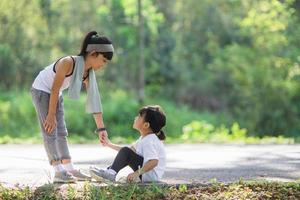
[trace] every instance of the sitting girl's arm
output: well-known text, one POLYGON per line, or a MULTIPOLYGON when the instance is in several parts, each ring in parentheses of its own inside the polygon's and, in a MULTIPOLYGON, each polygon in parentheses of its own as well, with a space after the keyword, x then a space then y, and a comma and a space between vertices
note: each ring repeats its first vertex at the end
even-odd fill
POLYGON ((101 139, 100 137, 100 141, 104 147, 105 146, 106 146, 115 150, 118 151, 122 148, 122 146, 115 144, 111 143, 111 142, 108 137, 107 135, 102 135, 101 139))
POLYGON ((116 144, 110 143, 105 146, 107 146, 117 151, 118 151, 123 147, 121 146, 116 144))
POLYGON ((127 177, 127 181, 130 182, 131 182, 138 177, 143 174, 151 170, 158 165, 158 160, 156 159, 153 159, 149 160, 145 163, 143 167, 134 172, 129 174, 127 177))
MULTIPOLYGON (((106 146, 113 149, 117 151, 118 151, 124 146, 122 146, 112 143, 111 142, 108 137, 107 135, 103 135, 102 137, 101 135, 100 141, 103 146, 106 146)), ((136 152, 136 148, 135 150, 134 146, 130 146, 131 149, 135 152, 136 152)))

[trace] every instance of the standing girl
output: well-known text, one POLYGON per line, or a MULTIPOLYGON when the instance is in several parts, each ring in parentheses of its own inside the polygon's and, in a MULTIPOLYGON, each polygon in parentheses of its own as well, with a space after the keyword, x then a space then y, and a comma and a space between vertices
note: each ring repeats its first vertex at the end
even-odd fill
POLYGON ((107 134, 103 121, 102 114, 102 107, 94 70, 95 71, 103 68, 108 61, 112 59, 114 50, 111 42, 106 36, 100 36, 94 31, 87 34, 83 40, 81 50, 78 56, 67 56, 59 59, 42 70, 34 80, 31 91, 32 95, 33 103, 35 107, 43 137, 44 145, 50 164, 54 167, 55 174, 53 182, 73 182, 77 180, 86 180, 90 178, 74 168, 69 151, 67 139, 68 132, 65 123, 62 91, 68 88, 68 93, 69 97, 75 99, 79 98, 82 85, 84 83, 87 90, 86 112, 92 113, 97 127, 96 131, 100 137, 107 134))
POLYGON ((102 144, 118 151, 118 153, 111 166, 104 170, 93 167, 90 168, 90 172, 93 178, 100 181, 104 179, 115 182, 117 173, 126 166, 130 166, 135 171, 127 176, 127 181, 130 182, 135 181, 139 179, 143 182, 155 182, 160 180, 163 176, 166 165, 166 156, 164 146, 162 141, 166 138, 164 133, 161 129, 166 125, 166 119, 165 115, 159 106, 147 106, 140 109, 133 123, 133 128, 139 131, 140 137, 132 147, 122 147, 111 143, 107 136, 108 135, 103 135, 101 139, 102 144))

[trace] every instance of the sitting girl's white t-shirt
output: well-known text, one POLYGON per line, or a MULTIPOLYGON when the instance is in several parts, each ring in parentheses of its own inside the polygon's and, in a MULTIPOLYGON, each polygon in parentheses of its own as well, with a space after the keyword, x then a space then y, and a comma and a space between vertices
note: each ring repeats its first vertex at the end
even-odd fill
POLYGON ((166 155, 164 145, 160 139, 154 134, 149 134, 143 137, 144 138, 140 137, 133 145, 135 149, 137 154, 143 157, 143 165, 148 161, 152 159, 157 159, 158 163, 156 167, 149 171, 143 174, 142 175, 142 182, 146 182, 159 181, 162 177, 164 173, 166 165, 166 155))

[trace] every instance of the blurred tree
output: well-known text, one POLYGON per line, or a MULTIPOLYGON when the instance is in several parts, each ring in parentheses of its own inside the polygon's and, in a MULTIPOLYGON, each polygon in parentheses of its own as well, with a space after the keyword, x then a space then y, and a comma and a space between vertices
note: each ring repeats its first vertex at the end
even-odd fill
POLYGON ((225 109, 224 101, 219 94, 224 89, 228 87, 224 81, 220 80, 220 84, 215 85, 215 75, 208 66, 214 58, 217 51, 235 41, 236 29, 233 22, 233 17, 236 13, 233 9, 238 7, 240 3, 236 1, 231 1, 228 3, 217 1, 212 1, 206 0, 199 4, 197 0, 185 2, 177 1, 175 9, 175 13, 180 13, 177 17, 176 21, 173 27, 173 32, 177 33, 176 38, 176 46, 173 53, 174 64, 176 63, 180 75, 177 80, 176 97, 178 101, 187 103, 199 108, 208 108, 212 110, 216 110, 225 109))
POLYGON ((141 104, 143 104, 145 97, 145 68, 144 43, 144 17, 142 11, 143 7, 142 2, 141 0, 138 0, 138 19, 139 45, 139 65, 138 87, 138 99, 141 104))
POLYGON ((0 81, 1 79, 0 87, 7 89, 23 85, 26 82, 32 81, 32 74, 39 65, 45 56, 47 56, 47 50, 48 46, 47 41, 44 37, 46 34, 43 18, 41 18, 40 11, 36 1, 21 0, 16 3, 13 1, 4 0, 0 2, 0 20, 1 24, 0 41, 0 81))
MULTIPOLYGON (((248 128, 250 133, 259 135, 266 134, 297 134, 300 130, 299 120, 300 110, 300 44, 299 40, 300 30, 300 16, 299 1, 293 0, 214 1, 210 0, 171 1, 153 0, 144 0, 141 12, 144 19, 144 62, 145 96, 161 98, 181 104, 186 104, 199 111, 208 110, 212 112, 226 112, 229 118, 233 117, 237 121, 244 127, 248 128)), ((118 88, 135 93, 138 99, 139 79, 139 41, 137 0, 93 0, 87 1, 71 0, 21 0, 17 1, 1 0, 0 8, 0 89, 7 90, 14 88, 29 88, 38 71, 54 60, 65 55, 78 54, 83 36, 89 31, 94 30, 111 38, 115 47, 115 55, 111 65, 103 73, 99 73, 100 89, 104 83, 106 91, 114 91, 118 88)))
POLYGON ((287 56, 291 46, 287 33, 288 27, 292 26, 295 22, 293 16, 294 10, 290 9, 290 4, 277 1, 254 1, 248 4, 242 4, 247 12, 244 18, 235 19, 240 28, 239 35, 245 38, 247 42, 243 43, 228 45, 223 49, 219 50, 214 62, 210 65, 216 73, 216 77, 221 76, 225 74, 229 87, 226 92, 228 97, 226 103, 235 117, 240 119, 251 131, 251 133, 269 134, 276 135, 286 132, 290 133, 294 131, 292 127, 296 127, 298 122, 297 116, 299 111, 295 107, 290 104, 295 94, 291 88, 294 84, 288 77, 289 72, 295 61, 287 56))

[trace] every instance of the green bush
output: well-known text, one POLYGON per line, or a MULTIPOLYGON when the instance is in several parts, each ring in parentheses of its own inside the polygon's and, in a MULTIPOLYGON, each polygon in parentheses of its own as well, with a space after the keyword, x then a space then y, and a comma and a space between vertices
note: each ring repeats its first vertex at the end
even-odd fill
MULTIPOLYGON (((102 101, 103 105, 103 112, 104 120, 110 136, 115 138, 122 137, 131 140, 135 139, 139 136, 137 131, 132 128, 133 122, 135 117, 138 113, 138 111, 142 106, 152 104, 159 104, 163 109, 167 117, 167 124, 164 129, 168 137, 173 138, 180 138, 182 133, 182 127, 193 120, 206 120, 215 125, 225 119, 222 114, 218 115, 214 115, 206 112, 200 113, 193 111, 186 106, 178 105, 163 99, 147 99, 144 105, 140 105, 137 100, 133 98, 134 94, 129 94, 122 90, 116 90, 116 91, 103 95, 102 101)), ((95 128, 94 120, 92 116, 84 113, 85 96, 82 96, 79 101, 72 101, 65 97, 65 112, 68 129, 71 134, 82 135, 89 138, 94 137, 92 132, 95 128)))
POLYGON ((180 138, 184 141, 195 142, 201 142, 224 143, 232 142, 237 143, 285 143, 289 144, 290 143, 294 143, 294 140, 290 138, 284 138, 283 136, 275 137, 266 136, 260 138, 251 136, 247 136, 247 130, 243 128, 240 128, 239 124, 235 122, 230 128, 226 128, 225 124, 220 126, 221 127, 217 127, 205 121, 193 121, 183 127, 183 134, 180 138))
MULTIPOLYGON (((33 104, 31 98, 30 93, 26 91, 13 91, 11 92, 2 92, 0 96, 0 131, 1 143, 17 142, 16 138, 35 138, 34 141, 38 141, 40 137, 40 132, 38 122, 33 104)), ((110 137, 123 141, 131 141, 139 137, 138 132, 132 128, 134 118, 137 114, 139 109, 142 105, 140 105, 133 95, 122 90, 116 90, 110 93, 102 94, 103 111, 104 121, 109 133, 110 137)), ((162 106, 167 116, 167 125, 165 131, 168 139, 180 138, 182 133, 182 127, 194 120, 206 120, 213 124, 217 124, 224 121, 225 118, 223 114, 218 115, 205 112, 201 113, 195 112, 190 109, 186 106, 178 105, 163 99, 147 99, 144 105, 153 104, 158 104, 162 106)), ((83 93, 79 100, 70 100, 66 94, 64 98, 65 118, 70 137, 76 138, 76 142, 85 142, 86 140, 92 140, 97 138, 93 132, 96 128, 94 120, 92 115, 85 113, 85 101, 86 97, 83 93)))
MULTIPOLYGON (((134 132, 131 127, 135 116, 139 107, 138 102, 130 97, 130 96, 123 91, 118 90, 111 93, 104 95, 102 99, 103 109, 103 115, 105 124, 111 136, 133 137, 136 138, 133 134, 134 132)), ((93 132, 96 128, 94 120, 92 114, 85 114, 85 95, 82 95, 79 101, 70 100, 66 96, 65 101, 65 109, 66 121, 68 129, 70 134, 74 134, 90 138, 94 138, 93 132)))
POLYGON ((36 135, 39 129, 37 125, 37 120, 35 110, 33 106, 29 92, 19 92, 15 92, 7 93, 1 93, 0 100, 0 114, 1 112, 0 119, 0 136, 8 135, 12 137, 16 137, 23 138, 31 137, 36 135))
MULTIPOLYGON (((165 112, 167 117, 167 124, 164 130, 167 135, 167 142, 232 142, 255 143, 263 142, 270 143, 293 143, 294 141, 285 138, 281 136, 277 137, 264 137, 260 138, 247 135, 247 130, 241 127, 228 116, 223 113, 217 113, 213 114, 206 112, 195 112, 186 106, 178 105, 163 99, 154 99, 148 98, 143 105, 153 104, 157 104, 161 105, 165 112)), ((25 91, 16 91, 14 92, 1 93, 0 98, 0 143, 41 142, 39 126, 34 107, 31 100, 30 93, 25 91)), ((134 99, 134 95, 121 90, 116 90, 112 92, 102 94, 103 111, 104 121, 111 139, 115 142, 131 142, 139 137, 139 133, 131 127, 141 105, 134 99)), ((93 132, 96 126, 92 115, 85 113, 85 101, 86 97, 83 93, 79 100, 72 100, 65 96, 64 101, 66 122, 70 137, 74 141, 78 143, 84 143, 93 141, 98 142, 97 137, 93 132)))

